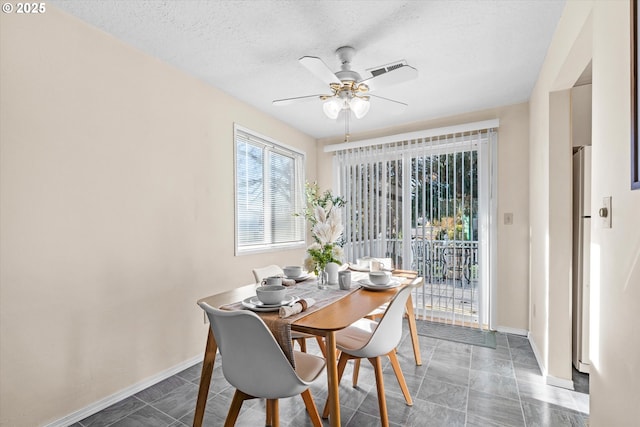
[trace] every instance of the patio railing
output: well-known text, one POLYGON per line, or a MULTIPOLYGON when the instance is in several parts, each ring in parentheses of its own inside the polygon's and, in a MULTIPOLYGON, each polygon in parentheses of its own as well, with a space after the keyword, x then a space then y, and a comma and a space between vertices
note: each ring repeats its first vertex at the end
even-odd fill
POLYGON ((413 256, 411 268, 416 271, 428 281, 434 281, 451 279, 454 280, 464 280, 468 284, 477 282, 478 278, 478 241, 455 241, 412 239, 412 252, 413 256))
POLYGON ((383 243, 382 239, 373 241, 348 243, 357 257, 368 255, 370 251, 365 251, 365 247, 379 249, 372 251, 382 256, 392 258, 394 265, 415 270, 428 281, 463 280, 468 284, 478 281, 478 241, 446 240, 434 240, 414 238, 411 241, 411 251, 412 257, 410 266, 403 262, 403 241, 399 239, 386 239, 383 243))
POLYGON ((452 323, 474 326, 478 326, 478 309, 479 305, 477 287, 479 278, 478 263, 478 241, 448 240, 434 240, 415 238, 411 239, 411 261, 410 265, 403 261, 403 241, 399 239, 389 239, 357 244, 350 249, 364 255, 366 246, 373 253, 382 254, 386 257, 392 258, 394 265, 418 271, 419 275, 425 278, 423 286, 415 290, 414 301, 417 313, 420 317, 452 323))

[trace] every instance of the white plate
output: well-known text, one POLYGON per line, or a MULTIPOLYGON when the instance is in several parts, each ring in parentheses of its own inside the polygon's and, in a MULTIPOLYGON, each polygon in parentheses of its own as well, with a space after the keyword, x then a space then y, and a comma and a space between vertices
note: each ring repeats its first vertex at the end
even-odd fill
POLYGON ((282 301, 278 304, 265 304, 260 301, 257 296, 253 296, 245 299, 242 301, 242 305, 247 308, 254 311, 260 311, 264 312, 271 311, 277 311, 281 306, 285 306, 290 305, 299 299, 298 297, 294 296, 288 296, 282 301))
POLYGON ((289 277, 285 276, 287 279, 294 280, 297 282, 300 282, 308 279, 311 276, 307 273, 305 273, 300 276, 296 277, 289 277))
POLYGON ((383 285, 378 285, 374 284, 367 279, 362 279, 357 282, 364 288, 370 290, 386 290, 394 288, 400 286, 401 282, 395 279, 391 279, 387 284, 383 285))

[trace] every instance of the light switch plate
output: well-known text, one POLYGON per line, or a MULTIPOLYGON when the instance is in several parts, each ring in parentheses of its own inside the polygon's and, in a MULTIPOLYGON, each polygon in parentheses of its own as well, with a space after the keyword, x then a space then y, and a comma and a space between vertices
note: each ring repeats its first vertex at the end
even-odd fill
POLYGON ((612 228, 612 200, 611 196, 603 197, 603 202, 602 207, 600 210, 599 215, 601 219, 603 228, 612 228))

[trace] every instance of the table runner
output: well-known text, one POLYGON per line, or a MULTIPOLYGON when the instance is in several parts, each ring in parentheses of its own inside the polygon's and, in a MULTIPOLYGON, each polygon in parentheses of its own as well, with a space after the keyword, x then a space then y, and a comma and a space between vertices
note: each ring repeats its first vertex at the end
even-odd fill
MULTIPOLYGON (((305 281, 295 284, 297 285, 287 287, 287 296, 295 296, 302 299, 307 298, 312 298, 316 301, 315 304, 303 312, 284 318, 280 318, 278 311, 268 312, 255 312, 260 316, 272 333, 288 359, 295 369, 295 364, 293 354, 293 346, 291 338, 291 324, 301 318, 325 307, 359 289, 357 284, 352 278, 352 286, 350 290, 342 290, 335 286, 331 286, 327 289, 317 289, 317 278, 313 277, 305 281)), ((229 310, 240 310, 245 309, 241 302, 237 302, 221 306, 220 309, 229 310)))

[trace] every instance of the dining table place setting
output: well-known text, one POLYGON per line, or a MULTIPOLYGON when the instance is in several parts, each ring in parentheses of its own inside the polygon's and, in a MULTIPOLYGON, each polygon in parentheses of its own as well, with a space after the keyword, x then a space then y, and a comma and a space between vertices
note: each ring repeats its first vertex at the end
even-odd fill
POLYGON ((280 307, 278 311, 280 318, 286 318, 305 311, 311 307, 315 304, 315 300, 312 298, 307 298, 305 299, 300 299, 296 300, 294 304, 288 305, 284 305, 280 307))
MULTIPOLYGON (((286 266, 281 268, 282 273, 264 278, 256 283, 255 294, 242 300, 221 306, 224 310, 237 310, 246 309, 257 312, 272 332, 278 343, 291 362, 295 367, 291 329, 291 324, 303 317, 321 309, 360 289, 377 292, 390 290, 399 287, 405 279, 401 277, 393 277, 392 272, 387 270, 367 271, 353 271, 349 268, 349 264, 345 263, 338 268, 335 283, 319 288, 316 282, 316 276, 307 272, 300 266, 286 266)), ((373 268, 380 268, 384 264, 380 263, 373 268)), ((370 269, 373 264, 367 264, 370 269)), ((373 261, 368 259, 369 263, 373 261)))
POLYGON ((301 318, 325 307, 359 289, 357 286, 351 286, 351 281, 348 288, 342 289, 338 286, 331 286, 327 288, 319 289, 316 284, 316 277, 303 270, 301 266, 286 266, 282 268, 283 274, 265 277, 255 286, 255 294, 238 301, 223 305, 219 308, 226 310, 239 310, 246 309, 257 312, 273 334, 276 340, 293 366, 295 366, 291 329, 291 324, 301 318), (296 282, 285 287, 285 280, 295 281, 296 282), (303 276, 304 280, 296 281, 303 276))
POLYGON ((366 290, 375 291, 383 291, 399 287, 402 283, 404 279, 401 277, 394 277, 391 271, 370 271, 369 273, 359 274, 357 282, 360 287, 366 290))

